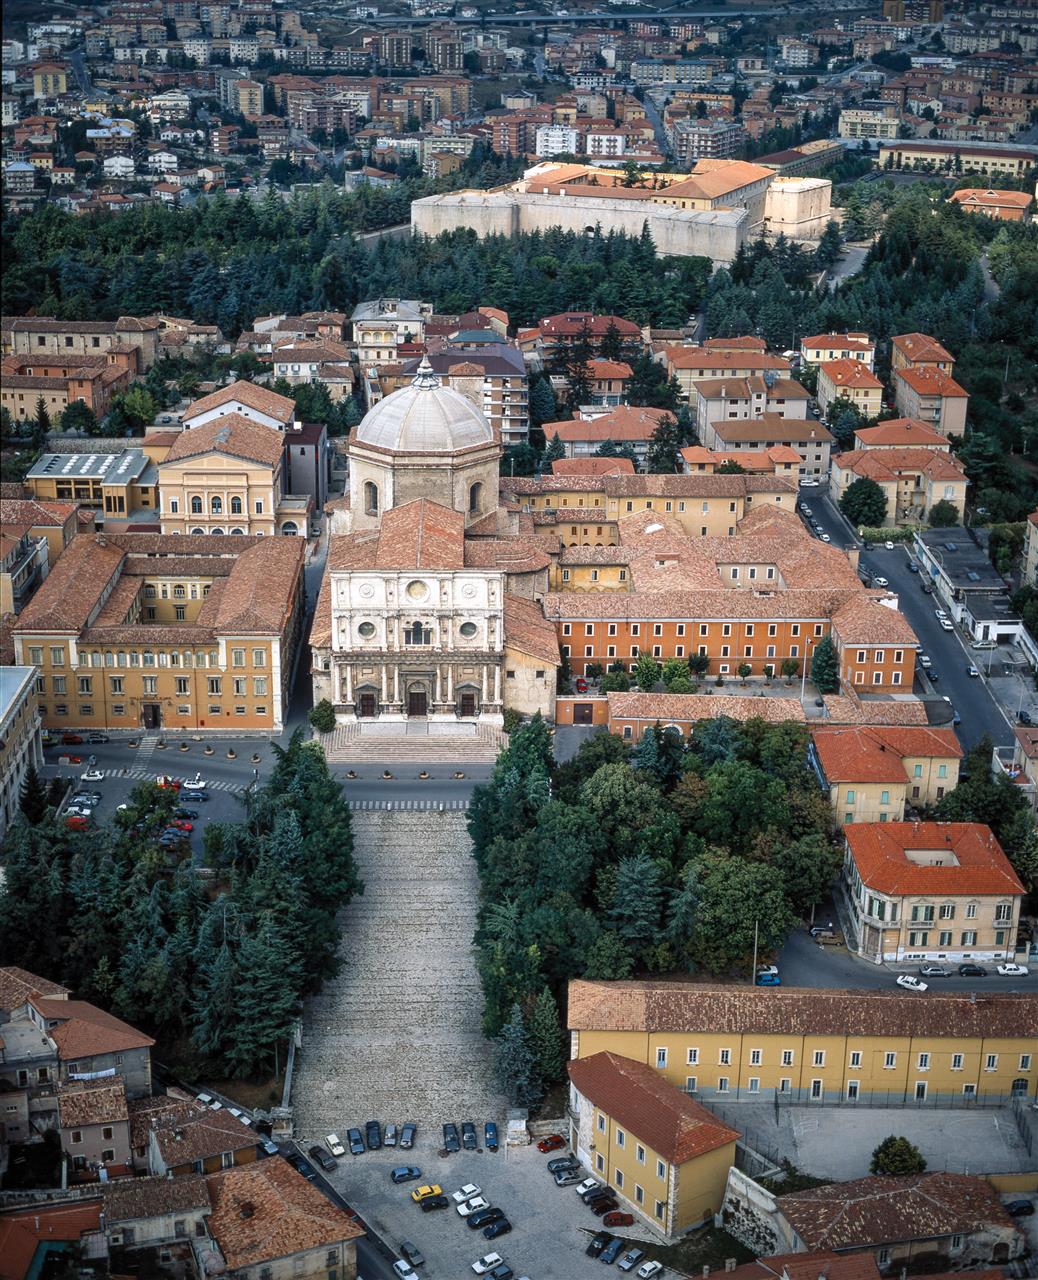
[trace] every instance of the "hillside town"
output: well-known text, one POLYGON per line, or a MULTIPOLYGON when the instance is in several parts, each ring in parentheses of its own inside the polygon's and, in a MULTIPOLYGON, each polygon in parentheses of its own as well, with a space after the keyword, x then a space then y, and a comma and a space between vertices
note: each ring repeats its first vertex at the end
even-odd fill
POLYGON ((0 1280, 418 1280, 458 1274, 532 1280, 601 1274, 747 1280, 1022 1280, 1038 1275, 1038 14, 1031 0, 837 0, 836 5, 680 5, 414 0, 288 8, 279 0, 130 0, 33 8, 4 11, 0 383, 0 1280))

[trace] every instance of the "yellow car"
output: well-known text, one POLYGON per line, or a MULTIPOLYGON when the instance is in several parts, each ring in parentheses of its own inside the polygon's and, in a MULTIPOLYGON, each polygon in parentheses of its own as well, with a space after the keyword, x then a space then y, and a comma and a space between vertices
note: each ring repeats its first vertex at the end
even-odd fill
POLYGON ((420 1202, 428 1198, 442 1194, 442 1186, 433 1184, 422 1186, 412 1191, 411 1198, 416 1202, 420 1202))

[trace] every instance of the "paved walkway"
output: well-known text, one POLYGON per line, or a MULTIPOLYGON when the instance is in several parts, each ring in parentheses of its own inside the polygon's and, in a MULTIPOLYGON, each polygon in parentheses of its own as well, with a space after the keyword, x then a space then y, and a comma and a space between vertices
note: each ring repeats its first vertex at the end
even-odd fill
POLYGON ((504 1119, 505 1104, 493 1084, 489 1048, 480 1031, 482 996, 471 947, 476 912, 477 878, 463 811, 361 809, 353 814, 356 858, 366 889, 341 915, 343 972, 307 1004, 293 1097, 297 1135, 308 1140, 376 1118, 382 1121, 416 1120, 426 1133, 446 1121, 504 1119))

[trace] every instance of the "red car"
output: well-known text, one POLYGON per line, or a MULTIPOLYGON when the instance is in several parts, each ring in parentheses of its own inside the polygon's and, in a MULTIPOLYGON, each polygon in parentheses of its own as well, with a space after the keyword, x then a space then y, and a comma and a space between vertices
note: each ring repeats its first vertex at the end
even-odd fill
POLYGON ((71 815, 66 817, 65 824, 68 829, 76 831, 85 831, 89 830, 90 824, 89 819, 84 816, 76 815, 71 815))
POLYGON ((588 692, 588 683, 586 679, 582 678, 578 678, 575 682, 576 693, 585 694, 588 692))
POLYGON ((552 1152, 566 1147, 566 1141, 561 1135, 553 1134, 544 1138, 538 1142, 537 1147, 538 1151, 545 1153, 552 1152))
POLYGON ((181 790, 182 784, 179 779, 175 779, 167 775, 161 775, 157 779, 156 784, 159 788, 166 789, 171 788, 176 791, 181 790))
POLYGON ((602 1220, 603 1226, 608 1227, 629 1227, 633 1225, 634 1221, 633 1215, 622 1211, 615 1210, 606 1213, 602 1220))
POLYGON ((173 819, 168 825, 172 827, 185 832, 193 832, 193 823, 185 819, 173 819))
POLYGON ((60 742, 64 745, 82 745, 84 740, 81 735, 71 732, 63 732, 60 742))

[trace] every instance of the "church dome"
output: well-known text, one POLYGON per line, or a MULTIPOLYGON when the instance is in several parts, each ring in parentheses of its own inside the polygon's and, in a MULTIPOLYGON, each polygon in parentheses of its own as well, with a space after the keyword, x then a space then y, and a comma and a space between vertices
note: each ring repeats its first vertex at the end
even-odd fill
POLYGON ((460 393, 442 385, 428 361, 424 358, 412 383, 395 391, 375 405, 365 416, 355 431, 354 442, 389 451, 405 453, 450 453, 476 446, 495 444, 493 430, 482 412, 460 393))

